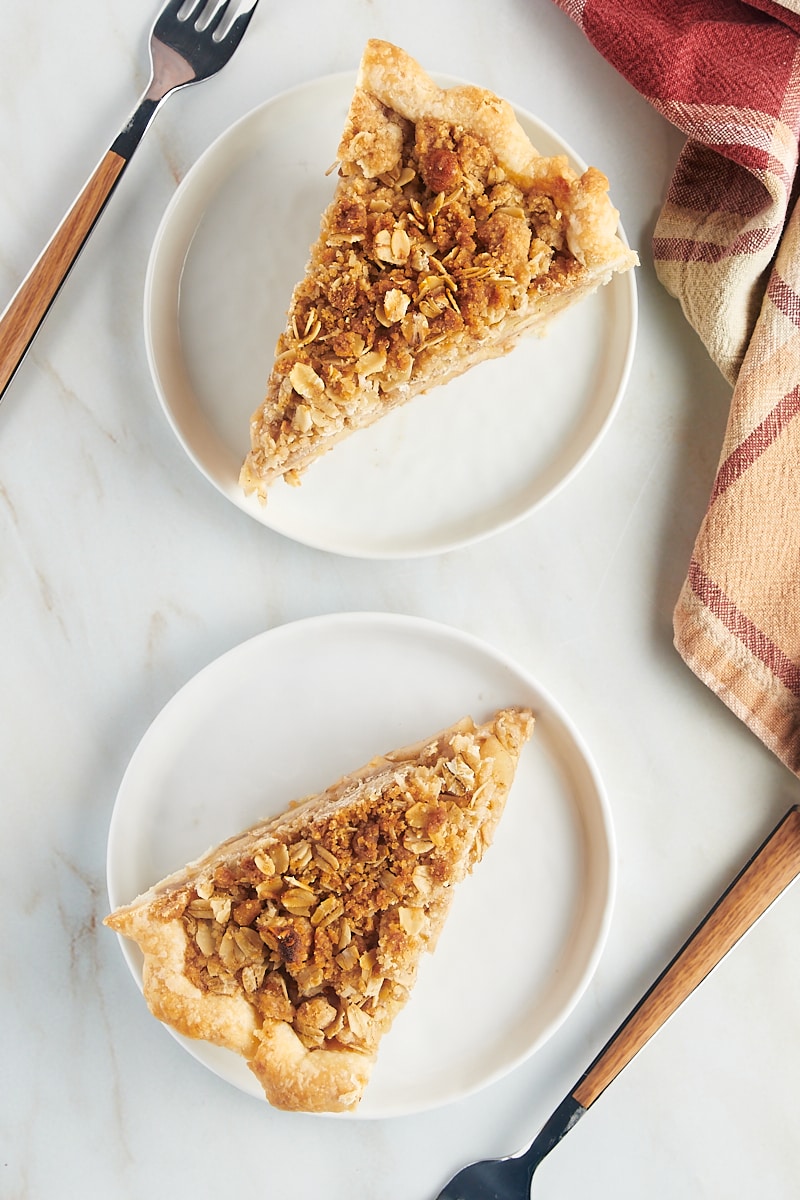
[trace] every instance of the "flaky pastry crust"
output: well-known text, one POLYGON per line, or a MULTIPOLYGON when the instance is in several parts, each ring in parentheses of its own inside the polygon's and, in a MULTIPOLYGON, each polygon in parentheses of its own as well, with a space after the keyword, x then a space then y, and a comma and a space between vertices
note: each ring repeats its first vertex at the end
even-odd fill
POLYGON ((313 1112, 352 1110, 359 1103, 377 1057, 380 1041, 409 997, 422 953, 433 950, 452 901, 452 889, 482 857, 503 811, 521 750, 534 725, 528 709, 504 709, 480 727, 467 718, 423 743, 379 757, 322 792, 232 838, 110 915, 105 924, 138 943, 144 957, 143 991, 152 1013, 179 1033, 229 1048, 243 1057, 276 1108, 313 1112))

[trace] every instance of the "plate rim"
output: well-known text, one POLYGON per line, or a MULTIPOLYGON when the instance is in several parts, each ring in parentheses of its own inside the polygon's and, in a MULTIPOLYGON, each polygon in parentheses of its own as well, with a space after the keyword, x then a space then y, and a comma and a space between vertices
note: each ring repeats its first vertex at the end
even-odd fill
MULTIPOLYGON (((428 1102, 387 1104, 377 1111, 369 1111, 368 1106, 348 1114, 321 1114, 363 1120, 389 1119, 434 1110, 459 1101, 499 1081, 526 1062, 555 1034, 576 1008, 592 982, 606 946, 616 900, 618 860, 614 822, 608 795, 592 752, 572 718, 546 686, 511 655, 474 634, 442 621, 402 613, 370 610, 355 610, 304 617, 267 628, 230 647, 201 667, 170 696, 147 725, 128 760, 118 786, 108 826, 106 853, 106 886, 111 909, 131 902, 135 897, 120 897, 116 880, 120 828, 126 816, 125 795, 148 752, 148 744, 195 691, 202 688, 213 673, 227 671, 235 659, 254 653, 256 646, 276 638, 303 638, 304 632, 314 627, 330 632, 344 625, 356 627, 365 623, 383 633, 442 638, 512 672, 538 696, 572 744, 591 783, 594 817, 603 836, 599 848, 585 830, 581 841, 590 847, 592 863, 600 859, 605 894, 602 909, 595 914, 596 932, 564 1003, 519 1054, 507 1056, 507 1060, 466 1088, 428 1102)), ((165 1030, 201 1065, 230 1086, 266 1103, 258 1087, 246 1088, 204 1059, 205 1043, 198 1044, 165 1025, 165 1030)), ((115 934, 122 954, 140 994, 144 991, 139 948, 120 934, 115 934)), ((571 801, 577 811, 584 813, 585 805, 572 788, 571 801)), ((585 921, 582 917, 575 928, 582 929, 585 921)))
MULTIPOLYGON (((256 123, 263 112, 316 88, 356 83, 356 70, 329 72, 293 85, 256 104, 221 131, 192 162, 170 198, 158 224, 148 255, 144 281, 142 310, 146 358, 151 381, 162 412, 179 446, 205 480, 236 508, 273 533, 311 549, 366 561, 394 561, 429 557, 462 549, 500 535, 531 517, 572 482, 600 446, 618 414, 630 380, 638 340, 639 308, 635 269, 614 276, 607 286, 615 289, 624 310, 625 341, 613 397, 593 437, 559 478, 530 503, 521 503, 513 513, 470 534, 463 530, 457 538, 439 533, 430 545, 357 547, 351 534, 339 534, 335 541, 324 536, 302 536, 269 520, 268 507, 245 495, 235 482, 231 487, 204 463, 182 428, 163 382, 153 328, 153 303, 161 248, 176 214, 190 188, 228 141, 234 139, 248 122, 256 123)), ((519 121, 539 130, 559 144, 577 169, 584 170, 587 164, 566 139, 527 108, 508 99, 519 121)), ((478 86, 462 77, 431 71, 432 78, 444 86, 478 86)), ((196 232, 195 226, 185 243, 184 265, 196 232)), ((617 231, 625 246, 630 245, 621 219, 617 231)))

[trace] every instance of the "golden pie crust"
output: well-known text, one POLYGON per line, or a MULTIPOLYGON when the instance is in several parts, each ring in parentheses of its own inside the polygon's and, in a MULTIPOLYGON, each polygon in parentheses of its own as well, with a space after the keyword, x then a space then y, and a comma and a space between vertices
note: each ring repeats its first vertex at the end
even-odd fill
POLYGON ((508 102, 474 85, 441 89, 409 54, 386 42, 373 40, 366 45, 338 154, 338 182, 304 275, 294 290, 262 404, 251 418, 251 447, 239 476, 244 490, 266 500, 268 487, 279 478, 295 484, 310 464, 351 433, 370 424, 418 394, 455 377, 485 359, 508 353, 524 333, 542 332, 550 319, 638 261, 617 235, 618 213, 609 200, 607 178, 592 166, 578 176, 563 157, 542 157, 532 146, 508 102))
POLYGON ((530 710, 509 707, 477 727, 469 717, 420 744, 383 755, 314 796, 232 838, 107 917, 105 924, 138 944, 144 956, 143 990, 152 1014, 182 1034, 223 1046, 242 1055, 274 1107, 296 1111, 325 1112, 355 1109, 368 1082, 382 1038, 409 997, 422 953, 433 950, 451 904, 453 888, 480 860, 501 817, 522 748, 534 728, 530 710))

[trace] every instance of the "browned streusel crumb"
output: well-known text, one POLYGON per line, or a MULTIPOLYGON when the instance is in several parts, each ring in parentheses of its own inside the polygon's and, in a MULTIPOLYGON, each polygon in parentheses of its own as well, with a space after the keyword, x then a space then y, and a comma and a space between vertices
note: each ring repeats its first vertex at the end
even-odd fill
MULTIPOLYGON (((406 995, 408 974, 419 953, 418 941, 428 923, 426 910, 433 885, 451 877, 452 865, 474 825, 475 813, 469 810, 481 764, 479 747, 462 735, 461 751, 450 758, 435 746, 436 760, 400 767, 377 788, 365 789, 358 799, 316 822, 312 837, 303 823, 293 835, 291 828, 279 838, 277 829, 252 853, 217 864, 209 880, 186 891, 181 915, 187 933, 186 976, 200 989, 229 995, 241 987, 263 1015, 273 1015, 276 1002, 306 1047, 330 1042, 364 1048, 377 1043, 382 1025, 354 1018, 353 1007, 373 1019, 388 977, 396 998, 406 995)), ((170 916, 176 913, 175 897, 169 897, 170 916)))
POLYGON ((205 1038, 243 1053, 272 1102, 282 1107, 322 1110, 353 1107, 365 1086, 381 1038, 410 994, 421 954, 434 946, 452 899, 452 888, 483 855, 502 811, 521 749, 534 724, 529 710, 507 709, 479 728, 468 718, 425 743, 377 759, 357 773, 231 840, 109 918, 107 923, 139 942, 145 954, 145 994, 155 1014, 188 1036, 205 1038))
POLYGON ((507 352, 523 332, 541 328, 552 312, 588 293, 637 260, 616 237, 617 214, 608 201, 606 178, 592 167, 579 178, 563 158, 538 157, 506 104, 478 88, 438 89, 410 56, 385 42, 369 42, 339 150, 339 180, 303 279, 293 292, 286 329, 279 339, 265 400, 250 424, 252 447, 242 471, 242 486, 264 498, 268 485, 281 474, 295 482, 308 464, 342 438, 435 384, 446 381, 482 359, 507 352))

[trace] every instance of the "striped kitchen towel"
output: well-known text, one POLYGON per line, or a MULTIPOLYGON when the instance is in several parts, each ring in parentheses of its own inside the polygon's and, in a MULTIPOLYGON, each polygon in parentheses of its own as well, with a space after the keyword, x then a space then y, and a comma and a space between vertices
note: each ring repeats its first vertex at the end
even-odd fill
POLYGON ((800 126, 800 0, 554 0, 583 30, 593 45, 660 112, 688 136, 653 235, 653 254, 658 278, 676 298, 734 391, 716 479, 674 614, 675 645, 689 666, 793 772, 800 773, 800 210, 795 206, 800 126))

